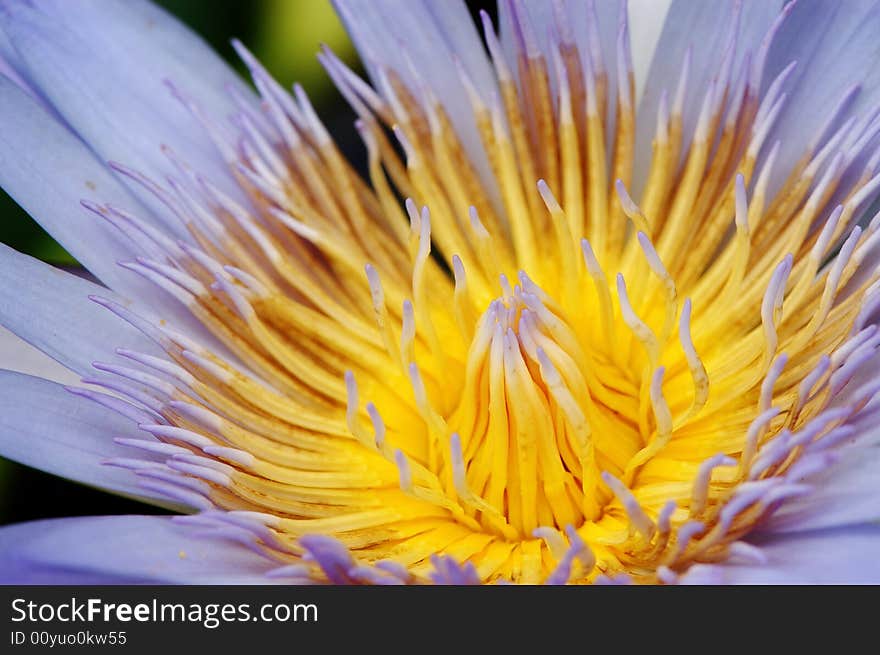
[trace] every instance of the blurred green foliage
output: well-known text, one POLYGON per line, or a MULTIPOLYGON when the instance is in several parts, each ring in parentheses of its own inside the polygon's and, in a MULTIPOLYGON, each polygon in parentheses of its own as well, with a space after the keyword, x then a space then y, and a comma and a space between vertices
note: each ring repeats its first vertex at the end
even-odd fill
POLYGON ((242 40, 282 84, 289 88, 293 82, 301 83, 316 105, 325 105, 334 99, 329 79, 315 57, 321 43, 325 43, 346 61, 353 64, 357 61, 354 50, 329 0, 154 0, 191 27, 244 75, 246 71, 234 54, 229 44, 230 38, 236 37, 242 40))
MULTIPOLYGON (((295 80, 301 83, 331 130, 340 140, 352 142, 356 138, 351 123, 352 117, 316 59, 319 44, 325 43, 350 64, 356 65, 356 54, 328 0, 153 0, 189 26, 244 75, 245 68, 236 57, 229 43, 230 38, 237 37, 259 58, 284 86, 289 88, 295 80)), ((0 524, 48 516, 57 516, 151 511, 147 507, 71 483, 0 459, 0 524)), ((75 265, 76 261, 0 189, 0 241, 20 251, 56 265, 75 265)))
POLYGON ((77 262, 60 246, 4 192, 0 191, 0 241, 19 251, 57 265, 71 265, 77 262))

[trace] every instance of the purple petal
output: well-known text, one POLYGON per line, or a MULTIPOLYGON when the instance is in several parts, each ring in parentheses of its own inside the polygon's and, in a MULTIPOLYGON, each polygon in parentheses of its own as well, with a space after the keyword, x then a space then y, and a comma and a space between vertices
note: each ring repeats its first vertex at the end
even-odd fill
POLYGON ((14 48, 4 32, 0 29, 0 75, 4 76, 30 95, 36 100, 42 102, 38 95, 21 75, 21 71, 22 65, 14 48))
MULTIPOLYGON (((628 0, 627 5, 632 57, 636 80, 637 91, 642 88, 671 0, 628 0)), ((614 72, 616 64, 616 42, 621 4, 621 0, 601 0, 595 3, 601 41, 601 49, 606 68, 610 75, 609 82, 613 90, 615 81, 614 72)), ((549 39, 550 32, 558 32, 554 2, 525 2, 518 3, 525 10, 545 60, 550 62, 549 39)), ((589 34, 587 27, 589 5, 583 0, 561 0, 562 11, 582 58, 590 51, 589 34)), ((512 53, 511 47, 513 39, 510 28, 510 23, 505 16, 508 10, 508 2, 502 1, 499 5, 500 22, 502 26, 502 39, 508 53, 512 53)))
POLYGON ((648 70, 657 46, 665 19, 671 5, 671 0, 628 0, 630 35, 632 50, 633 67, 636 80, 636 102, 640 98, 647 80, 648 70))
POLYGON ((7 79, 0 78, 0 102, 3 108, 3 119, 0 123, 0 185, 63 246, 83 265, 105 284, 124 295, 135 296, 153 293, 151 286, 117 266, 116 260, 132 258, 135 254, 115 229, 80 206, 80 200, 86 198, 130 208, 137 203, 77 138, 61 125, 30 97, 7 79))
POLYGON ((761 528, 761 533, 771 534, 833 528, 880 521, 880 446, 856 446, 849 449, 841 460, 817 475, 810 477, 805 481, 813 487, 812 493, 786 501, 761 528))
POLYGON ((779 184, 789 169, 803 154, 804 140, 816 138, 834 108, 855 84, 861 87, 845 115, 861 114, 876 109, 880 99, 880 68, 876 65, 880 54, 880 41, 876 38, 880 27, 880 4, 875 0, 849 0, 845 2, 827 2, 823 0, 799 0, 775 39, 768 60, 768 78, 793 61, 799 62, 787 84, 788 100, 769 140, 781 139, 781 146, 778 167, 779 173, 771 183, 779 184))
MULTIPOLYGON (((170 93, 165 80, 170 80, 206 111, 222 120, 235 106, 225 86, 232 85, 245 97, 252 97, 243 82, 200 38, 156 5, 140 0, 117 1, 83 0, 73 3, 63 0, 37 0, 5 6, 0 21, 23 64, 28 81, 47 98, 76 133, 105 161, 119 161, 158 179, 162 171, 170 172, 170 165, 159 148, 163 143, 186 155, 189 165, 218 184, 225 183, 231 193, 236 187, 216 149, 189 111, 170 93)), ((170 219, 165 224, 183 236, 183 228, 170 219)), ((156 202, 140 189, 133 187, 152 207, 156 202)))
MULTIPOLYGON (((131 260, 139 254, 117 229, 81 206, 80 201, 84 198, 129 209, 139 207, 138 203, 94 157, 84 144, 43 110, 34 100, 8 80, 0 76, 0 104, 4 108, 0 125, 0 185, 90 272, 124 298, 146 301, 152 312, 173 326, 214 344, 206 329, 179 302, 139 276, 118 266, 118 260, 131 260)), ((38 275, 45 283, 35 282, 36 290, 48 291, 55 279, 63 289, 62 274, 56 271, 41 275, 33 272, 39 266, 24 263, 30 260, 5 247, 1 268, 13 272, 18 265, 38 275)), ((15 285, 10 277, 0 281, 1 285, 11 285, 0 294, 15 294, 33 293, 30 280, 22 275, 15 285)), ((44 310, 52 318, 43 327, 54 326, 68 316, 47 306, 44 310)), ((141 218, 149 218, 149 212, 142 207, 133 211, 141 218)), ((8 295, 13 306, 23 303, 22 299, 8 295)), ((35 321, 35 314, 25 316, 27 321, 35 321)))
POLYGON ((64 384, 78 384, 80 377, 4 327, 0 327, 0 366, 8 370, 21 373, 64 384))
POLYGON ((637 123, 636 180, 644 180, 651 158, 651 145, 660 98, 666 91, 671 99, 675 96, 687 51, 691 50, 691 65, 683 107, 683 115, 685 144, 689 141, 705 95, 712 79, 719 73, 728 36, 733 25, 734 9, 738 4, 742 5, 736 49, 733 60, 733 76, 738 74, 748 52, 754 57, 768 30, 780 13, 782 2, 751 2, 739 3, 734 0, 714 2, 695 2, 691 0, 673 0, 656 46, 639 107, 637 123))
POLYGON ((230 179, 213 145, 185 108, 170 93, 164 82, 171 79, 204 109, 222 118, 235 107, 225 87, 231 84, 247 98, 250 93, 235 73, 196 35, 156 5, 139 0, 125 2, 40 0, 13 6, 2 18, 4 27, 27 70, 28 80, 40 89, 78 134, 105 160, 117 160, 152 174, 168 166, 158 147, 164 143, 185 154, 195 169, 216 180, 230 179))
POLYGON ((454 585, 458 586, 469 585, 477 585, 481 582, 476 569, 472 562, 460 563, 450 556, 434 555, 430 558, 435 569, 429 574, 435 584, 444 585, 454 585))
POLYGON ((0 584, 263 584, 273 581, 263 576, 278 564, 241 544, 202 535, 195 529, 175 523, 168 517, 134 516, 108 516, 44 520, 0 528, 0 584))
POLYGON ((832 530, 823 530, 763 538, 754 542, 767 558, 767 564, 751 564, 701 565, 693 567, 681 577, 680 581, 686 584, 880 584, 880 525, 864 525, 832 530))
POLYGON ((490 169, 478 135, 469 99, 463 86, 454 62, 456 57, 486 101, 497 87, 483 44, 464 3, 459 0, 436 2, 432 0, 333 0, 336 7, 372 78, 376 83, 378 70, 382 68, 394 70, 417 96, 421 96, 421 88, 426 85, 446 109, 472 161, 487 182, 491 182, 490 169))
POLYGON ((172 505, 166 497, 146 490, 138 485, 138 478, 131 471, 103 464, 109 457, 150 457, 138 451, 114 443, 114 437, 144 437, 131 421, 91 400, 72 394, 59 384, 21 374, 0 370, 0 455, 29 466, 79 482, 153 503, 167 506, 172 505))
MULTIPOLYGON (((549 66, 552 62, 550 44, 550 34, 558 32, 556 10, 552 2, 524 2, 516 0, 499 0, 498 5, 500 36, 509 64, 515 71, 518 51, 514 20, 523 21, 526 30, 530 29, 535 41, 549 66)), ((608 76, 608 87, 609 97, 614 97, 616 86, 616 40, 622 0, 595 1, 596 26, 600 40, 599 48, 608 76)), ((590 14, 589 3, 581 0, 562 0, 562 14, 575 41, 584 67, 594 44, 590 43, 588 21, 590 14)), ((662 25, 662 16, 658 24, 662 25)))
POLYGON ((318 564, 332 584, 348 584, 352 582, 351 572, 356 568, 357 564, 348 550, 335 538, 323 535, 314 534, 301 537, 299 543, 306 551, 308 558, 318 564))
MULTIPOLYGON (((88 300, 90 293, 113 298, 112 292, 88 281, 54 268, 0 244, 0 323, 60 363, 82 375, 94 374, 91 363, 111 356, 115 347, 137 350, 156 355, 161 353, 157 346, 135 329, 104 308, 88 300)), ((0 367, 8 367, 7 363, 0 358, 0 367)))

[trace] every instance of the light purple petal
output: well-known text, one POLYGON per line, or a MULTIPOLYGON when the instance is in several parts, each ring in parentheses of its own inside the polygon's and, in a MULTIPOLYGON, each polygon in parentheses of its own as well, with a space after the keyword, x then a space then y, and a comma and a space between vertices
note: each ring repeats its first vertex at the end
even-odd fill
POLYGON ((754 542, 768 559, 765 564, 698 565, 686 572, 680 581, 687 584, 880 584, 880 525, 863 525, 831 530, 824 530, 769 537, 754 542))
POLYGON ((439 3, 428 0, 332 0, 360 53, 366 67, 375 79, 378 67, 387 67, 397 71, 415 91, 426 83, 448 108, 470 107, 457 75, 453 61, 453 55, 459 59, 478 90, 486 93, 495 88, 493 73, 479 34, 463 2, 455 0, 439 3), (412 71, 407 65, 407 55, 416 69, 412 71))
POLYGON ((460 586, 467 585, 477 585, 481 583, 480 578, 473 563, 471 562, 460 563, 450 556, 432 555, 431 560, 434 569, 429 575, 435 584, 460 586))
POLYGON ((79 384, 80 377, 4 327, 0 327, 0 367, 11 371, 18 372, 63 384, 79 384))
MULTIPOLYGON (((112 357, 115 348, 125 348, 158 355, 162 352, 155 344, 137 330, 104 308, 88 299, 91 294, 119 300, 112 292, 93 283, 55 268, 0 244, 0 324, 67 367, 81 375, 95 374, 90 363, 112 357)), ((0 368, 6 363, 0 359, 0 368)))
POLYGON ((845 2, 828 2, 824 0, 799 0, 775 39, 768 58, 768 74, 764 84, 770 81, 773 75, 793 61, 798 62, 786 86, 788 98, 770 140, 781 139, 778 173, 770 185, 778 185, 789 168, 802 155, 805 142, 817 137, 834 109, 854 84, 860 85, 860 90, 849 107, 849 115, 862 114, 877 108, 880 103, 880 40, 876 37, 880 30, 880 3, 875 0, 849 0, 845 2))
POLYGON ((170 517, 132 516, 107 516, 44 520, 0 528, 0 584, 263 584, 273 581, 263 575, 278 564, 241 544, 200 534, 194 528, 173 522, 170 517))
POLYGON ((716 2, 695 2, 691 0, 672 0, 661 34, 656 46, 642 97, 638 109, 635 187, 638 191, 650 165, 652 137, 656 126, 656 117, 660 99, 664 92, 669 94, 670 103, 675 96, 687 50, 691 50, 692 62, 684 103, 683 116, 685 143, 688 143, 705 95, 713 78, 719 73, 728 36, 733 25, 734 7, 738 4, 743 5, 733 63, 733 78, 739 73, 748 52, 755 56, 768 30, 780 13, 782 2, 762 1, 738 3, 734 0, 720 0, 716 2))
POLYGON ((33 97, 40 102, 39 95, 28 83, 22 76, 20 71, 22 66, 18 56, 13 46, 4 32, 0 29, 0 75, 4 76, 33 97))
MULTIPOLYGON (((636 77, 637 99, 644 84, 648 70, 671 0, 628 0, 627 5, 633 68, 636 77)), ((616 50, 621 0, 598 0, 595 4, 601 42, 601 48, 611 90, 615 84, 616 50)), ((550 33, 557 33, 555 9, 558 0, 543 2, 520 1, 519 5, 525 9, 541 50, 548 63, 552 61, 548 47, 550 33)), ((584 63, 591 47, 587 25, 589 5, 585 0, 560 0, 561 9, 584 63)), ((506 17, 508 10, 508 0, 498 2, 503 42, 508 53, 512 54, 513 35, 506 17)))
POLYGON ((79 482, 168 507, 172 504, 168 499, 138 486, 138 477, 129 470, 102 464, 107 459, 113 457, 150 457, 139 451, 113 443, 114 437, 149 438, 128 419, 88 399, 75 395, 56 383, 0 369, 0 456, 79 482))
POLYGON ((671 5, 671 0, 628 0, 630 39, 632 50, 633 68, 636 81, 636 103, 640 99, 647 80, 648 70, 652 61, 665 19, 671 5))
POLYGON ((880 446, 855 446, 849 449, 841 460, 819 474, 809 478, 805 481, 814 487, 812 493, 786 501, 761 528, 761 533, 771 534, 832 528, 864 523, 880 521, 880 446))
MULTIPOLYGON (((510 8, 515 7, 517 12, 524 10, 522 16, 516 15, 530 28, 545 59, 550 67, 552 61, 550 51, 550 32, 558 33, 556 13, 553 2, 538 2, 499 0, 498 7, 501 42, 515 71, 518 51, 513 25, 514 15, 510 8)), ((600 48, 605 69, 608 73, 609 97, 614 97, 616 86, 616 43, 622 0, 599 0, 595 5, 598 32, 600 39, 600 48)), ((575 39, 584 67, 592 47, 589 38, 588 17, 590 11, 588 2, 581 0, 562 0, 562 13, 566 18, 567 25, 575 39)))
POLYGON ((82 143, 45 111, 30 97, 8 80, 0 77, 0 104, 3 108, 3 119, 0 123, 0 185, 63 246, 101 281, 125 295, 142 295, 152 289, 148 284, 115 265, 117 260, 131 258, 134 254, 123 236, 107 223, 80 206, 80 200, 86 199, 113 204, 131 210, 136 202, 82 143))
MULTIPOLYGON (((205 110, 222 121, 235 106, 225 86, 232 85, 247 98, 250 94, 243 82, 201 39, 161 9, 143 0, 37 0, 9 5, 0 14, 2 25, 23 63, 24 73, 101 159, 119 161, 161 180, 160 173, 173 170, 159 147, 165 143, 183 155, 193 168, 234 193, 235 187, 212 142, 187 109, 170 92, 165 81, 170 80, 205 110)), ((165 224, 182 235, 182 227, 169 219, 165 224)), ((156 206, 154 199, 135 187, 149 205, 156 206)))
POLYGON ((488 162, 478 135, 470 103, 455 66, 454 57, 458 59, 485 102, 497 88, 489 61, 478 32, 463 2, 456 0, 435 1, 431 0, 332 0, 374 82, 380 67, 394 70, 414 93, 419 93, 422 86, 427 86, 446 109, 471 159, 486 182, 492 184, 488 162))
POLYGON ((347 584, 352 583, 351 572, 358 565, 351 554, 342 543, 333 537, 317 534, 313 534, 300 537, 299 544, 305 549, 307 557, 317 563, 327 576, 329 581, 334 584, 347 584))
MULTIPOLYGON (((116 228, 80 205, 82 199, 114 205, 147 220, 150 215, 95 157, 82 142, 61 125, 30 97, 8 80, 0 76, 0 104, 3 108, 3 119, 0 123, 0 185, 40 224, 85 267, 97 278, 124 298, 143 302, 148 316, 158 316, 173 326, 213 343, 203 326, 179 302, 138 275, 119 266, 118 260, 130 261, 142 253, 116 228)), ((0 292, 22 294, 30 288, 27 279, 19 276, 15 285, 9 277, 10 287, 0 292)), ((19 266, 32 270, 25 258, 12 254, 14 261, 0 263, 5 272, 19 266)), ((45 311, 54 311, 52 325, 66 318, 63 313, 45 307, 45 311)), ((14 304, 33 306, 32 302, 6 295, 14 304)), ((12 252, 5 248, 3 257, 12 252)), ((82 293, 82 302, 89 304, 82 293)), ((26 315, 26 321, 36 320, 26 315)), ((52 286, 47 281, 42 287, 52 286)))

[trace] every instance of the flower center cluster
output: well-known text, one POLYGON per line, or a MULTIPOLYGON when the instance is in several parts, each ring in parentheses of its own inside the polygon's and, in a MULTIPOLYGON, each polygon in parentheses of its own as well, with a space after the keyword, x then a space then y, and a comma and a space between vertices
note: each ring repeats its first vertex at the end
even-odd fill
MULTIPOLYGON (((582 407, 582 399, 591 398, 583 371, 591 368, 577 336, 568 324, 544 304, 550 299, 531 284, 529 292, 517 285, 509 297, 493 302, 476 327, 476 334, 470 349, 461 400, 451 422, 461 438, 462 459, 456 488, 464 503, 481 510, 487 527, 508 537, 529 538, 538 526, 575 527, 598 515, 601 498, 597 496, 598 471, 590 424, 582 407), (502 511, 485 511, 494 507, 502 511)), ((593 418, 610 410, 591 404, 593 418)), ((622 419, 619 432, 623 440, 627 429, 622 419)))
MULTIPOLYGON (((690 62, 686 56, 674 102, 659 101, 651 164, 637 203, 631 198, 636 142, 634 88, 625 15, 620 18, 617 60, 606 62, 599 47, 581 51, 567 25, 559 24, 545 54, 519 9, 508 57, 484 15, 485 34, 494 70, 490 89, 477 88, 464 64, 456 72, 472 106, 455 114, 404 67, 377 68, 375 91, 326 51, 321 60, 357 112, 369 162, 369 185, 346 164, 300 88, 294 100, 241 48, 263 101, 259 107, 243 106, 232 141, 181 92, 175 91, 218 143, 238 187, 232 198, 166 151, 176 170, 169 191, 122 167, 117 167, 167 205, 193 238, 176 244, 118 208, 90 206, 153 256, 123 264, 183 302, 205 329, 188 335, 108 301, 98 300, 158 342, 167 357, 119 351, 138 366, 97 365, 125 382, 102 382, 141 408, 130 412, 153 438, 122 440, 154 457, 113 462, 134 469, 146 485, 203 512, 189 520, 252 544, 279 562, 279 575, 359 582, 425 580, 440 555, 450 577, 458 561, 478 580, 589 582, 624 575, 641 582, 671 581, 692 563, 756 554, 738 540, 789 497, 802 493, 801 478, 827 463, 828 448, 848 437, 848 425, 878 389, 852 381, 880 344, 876 329, 863 327, 878 294, 877 274, 860 267, 879 239, 877 219, 863 230, 853 224, 879 184, 878 158, 865 153, 880 129, 872 115, 816 140, 777 190, 769 190, 780 144, 767 147, 790 66, 759 95, 768 40, 734 72, 735 26, 694 126, 684 121, 690 62), (385 128, 391 128, 406 157, 402 161, 385 128), (835 397, 848 386, 848 402, 833 407, 835 397), (336 550, 315 534, 339 539, 336 550)), ((592 8, 587 33, 598 33, 592 8)))

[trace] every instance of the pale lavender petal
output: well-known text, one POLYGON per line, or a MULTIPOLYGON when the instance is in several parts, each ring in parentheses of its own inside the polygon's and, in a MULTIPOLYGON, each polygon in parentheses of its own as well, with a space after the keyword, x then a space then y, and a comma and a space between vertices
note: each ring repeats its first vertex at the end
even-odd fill
POLYGON ((80 377, 9 330, 4 327, 0 327, 0 367, 14 372, 18 372, 63 384, 78 384, 80 377))
MULTIPOLYGON (((165 80, 170 80, 205 110, 222 120, 236 107, 225 86, 233 85, 243 97, 252 97, 243 82, 200 38, 160 8, 144 0, 81 0, 73 3, 65 0, 36 0, 32 2, 4 5, 0 21, 24 66, 28 81, 36 87, 102 160, 119 161, 161 180, 160 173, 173 170, 159 148, 163 143, 186 155, 188 163, 218 184, 224 183, 232 194, 236 188, 212 142, 189 111, 170 93, 165 80)), ((153 207, 156 201, 136 187, 132 187, 153 207)), ((166 224, 183 235, 182 227, 169 220, 166 224)))
POLYGON ((4 32, 0 29, 0 75, 4 76, 29 94, 36 100, 42 102, 38 94, 24 78, 21 73, 22 65, 14 48, 4 32))
MULTIPOLYGON (((109 457, 132 457, 134 450, 114 443, 116 437, 148 438, 132 421, 89 399, 75 395, 56 383, 0 369, 0 455, 23 464, 82 483, 164 506, 172 505, 168 498, 139 486, 136 475, 129 470, 104 464, 109 457)), ((137 452, 138 457, 149 459, 150 455, 137 452)))
POLYGON ((693 567, 681 577, 680 582, 689 584, 880 584, 880 525, 862 525, 838 529, 796 533, 772 537, 765 537, 754 542, 768 559, 765 564, 742 564, 700 565, 693 567))
POLYGON ((734 0, 724 0, 716 2, 695 2, 691 0, 673 0, 657 43, 638 110, 637 127, 635 187, 639 191, 650 164, 652 139, 656 124, 656 117, 661 96, 666 92, 671 100, 675 97, 687 51, 691 53, 691 64, 683 105, 684 138, 687 144, 697 120, 703 100, 713 78, 718 75, 731 29, 735 24, 735 7, 742 6, 733 61, 733 77, 739 73, 746 60, 747 53, 756 58, 762 41, 782 9, 782 2, 738 2, 734 0))
MULTIPOLYGON (((4 108, 3 120, 0 124, 0 185, 40 224, 85 267, 97 278, 124 298, 132 300, 145 300, 152 313, 175 327, 199 336, 207 335, 207 331, 180 303, 138 275, 119 266, 118 260, 130 261, 142 254, 123 233, 103 219, 81 206, 81 199, 117 206, 149 221, 150 212, 134 199, 76 136, 60 124, 30 97, 8 80, 0 76, 0 103, 4 108)), ((11 256, 15 260, 0 264, 6 270, 19 265, 32 268, 23 257, 4 247, 3 257, 11 256)), ((28 289, 27 285, 19 284, 3 290, 1 294, 28 289)), ((55 320, 64 320, 64 314, 55 312, 55 320)))
MULTIPOLYGON (((96 360, 106 360, 117 347, 158 355, 162 352, 155 344, 134 328, 104 308, 89 300, 87 296, 94 294, 119 300, 108 290, 86 280, 60 270, 0 244, 0 324, 65 366, 81 375, 94 374, 91 363, 96 360)), ((9 366, 0 358, 0 367, 9 366)))
MULTIPOLYGON (((546 61, 551 63, 550 42, 551 31, 558 34, 557 11, 553 2, 524 2, 520 0, 499 0, 498 7, 501 41, 510 62, 515 62, 519 50, 514 24, 516 19, 525 22, 526 29, 530 29, 546 61)), ((601 0, 594 3, 596 27, 600 40, 598 50, 601 54, 604 69, 608 72, 609 97, 614 97, 616 86, 616 43, 622 0, 601 0)), ((565 16, 566 26, 572 33, 585 69, 587 58, 597 45, 590 42, 591 27, 587 26, 591 11, 589 2, 581 0, 563 0, 561 15, 565 16)), ((663 25, 661 15, 659 24, 663 25)))
POLYGON ((349 551, 335 538, 329 536, 314 534, 316 535, 306 535, 300 538, 299 543, 306 551, 306 557, 318 564, 331 583, 336 584, 348 584, 354 581, 351 575, 357 564, 349 551))
MULTIPOLYGON (((648 70, 671 0, 628 0, 627 5, 633 68, 636 78, 637 100, 644 85, 648 70)), ((616 48, 621 4, 621 0, 600 0, 595 2, 596 14, 601 42, 600 46, 606 69, 611 75, 609 82, 613 87, 615 80, 613 74, 617 60, 616 48)), ((556 1, 539 2, 520 1, 519 5, 526 10, 533 31, 545 59, 552 62, 549 47, 551 33, 558 33, 556 1)), ((589 3, 584 0, 561 0, 561 14, 565 19, 584 62, 590 48, 588 21, 589 3)), ((509 10, 508 0, 500 0, 498 4, 502 31, 502 40, 508 53, 513 54, 513 36, 510 29, 510 22, 505 15, 509 10)))
POLYGON ((824 0, 799 0, 779 32, 769 53, 767 82, 777 72, 793 61, 798 62, 786 86, 787 100, 770 140, 781 139, 778 167, 779 172, 771 181, 771 190, 783 181, 785 172, 803 155, 804 140, 818 138, 834 109, 854 86, 858 85, 859 89, 838 124, 848 115, 863 115, 880 107, 880 68, 876 65, 880 56, 880 41, 876 38, 880 29, 880 3, 875 0, 849 0, 845 2, 828 2, 824 0))
POLYGON ((456 0, 440 3, 429 0, 332 0, 360 53, 365 65, 374 77, 380 67, 388 67, 399 73, 415 91, 424 84, 430 87, 439 99, 455 102, 453 106, 470 106, 453 64, 453 55, 461 62, 477 89, 486 93, 495 88, 492 71, 478 32, 463 2, 456 0), (410 70, 404 57, 409 57, 416 69, 410 70), (447 98, 446 92, 452 92, 456 98, 447 98))
POLYGON ((477 585, 481 582, 473 562, 460 563, 450 556, 434 555, 430 558, 435 569, 429 574, 434 584, 459 586, 470 585, 477 585))
POLYGON ((759 530, 769 534, 815 530, 880 521, 880 447, 860 444, 847 449, 840 461, 805 481, 813 487, 813 492, 785 502, 759 530))
POLYGON ((7 79, 0 78, 0 102, 4 109, 3 120, 0 124, 0 186, 84 266, 105 284, 125 295, 141 295, 152 290, 150 285, 116 266, 116 260, 131 258, 134 254, 124 236, 103 220, 86 211, 79 203, 83 198, 133 209, 136 201, 95 158, 85 145, 54 119, 29 96, 7 79))
MULTIPOLYGON (((343 585, 356 584, 385 585, 398 585, 414 582, 413 576, 401 565, 389 560, 381 561, 374 564, 362 564, 357 562, 349 550, 337 539, 331 536, 318 534, 309 534, 301 537, 297 542, 305 551, 303 558, 306 562, 315 562, 331 584, 343 585)), ((282 568, 272 572, 272 577, 288 575, 303 582, 314 582, 315 580, 308 566, 300 564, 282 568)))
POLYGON ((430 0, 333 0, 334 5, 360 53, 366 67, 375 83, 380 67, 394 70, 415 94, 420 95, 422 87, 426 87, 442 102, 470 157, 487 183, 491 184, 490 169, 477 132, 470 102, 455 65, 455 58, 459 61, 475 87, 486 102, 497 87, 488 58, 478 32, 463 2, 456 0, 437 2, 430 0))
POLYGON ((8 526, 0 529, 0 584, 264 584, 273 582, 264 573, 278 566, 276 562, 255 552, 242 544, 201 534, 197 529, 172 522, 171 517, 136 516, 107 516, 46 520, 8 526))
POLYGON ((636 84, 636 103, 640 98, 647 81, 648 70, 652 61, 664 22, 671 5, 671 0, 628 0, 630 35, 630 41, 632 45, 632 61, 636 84))

